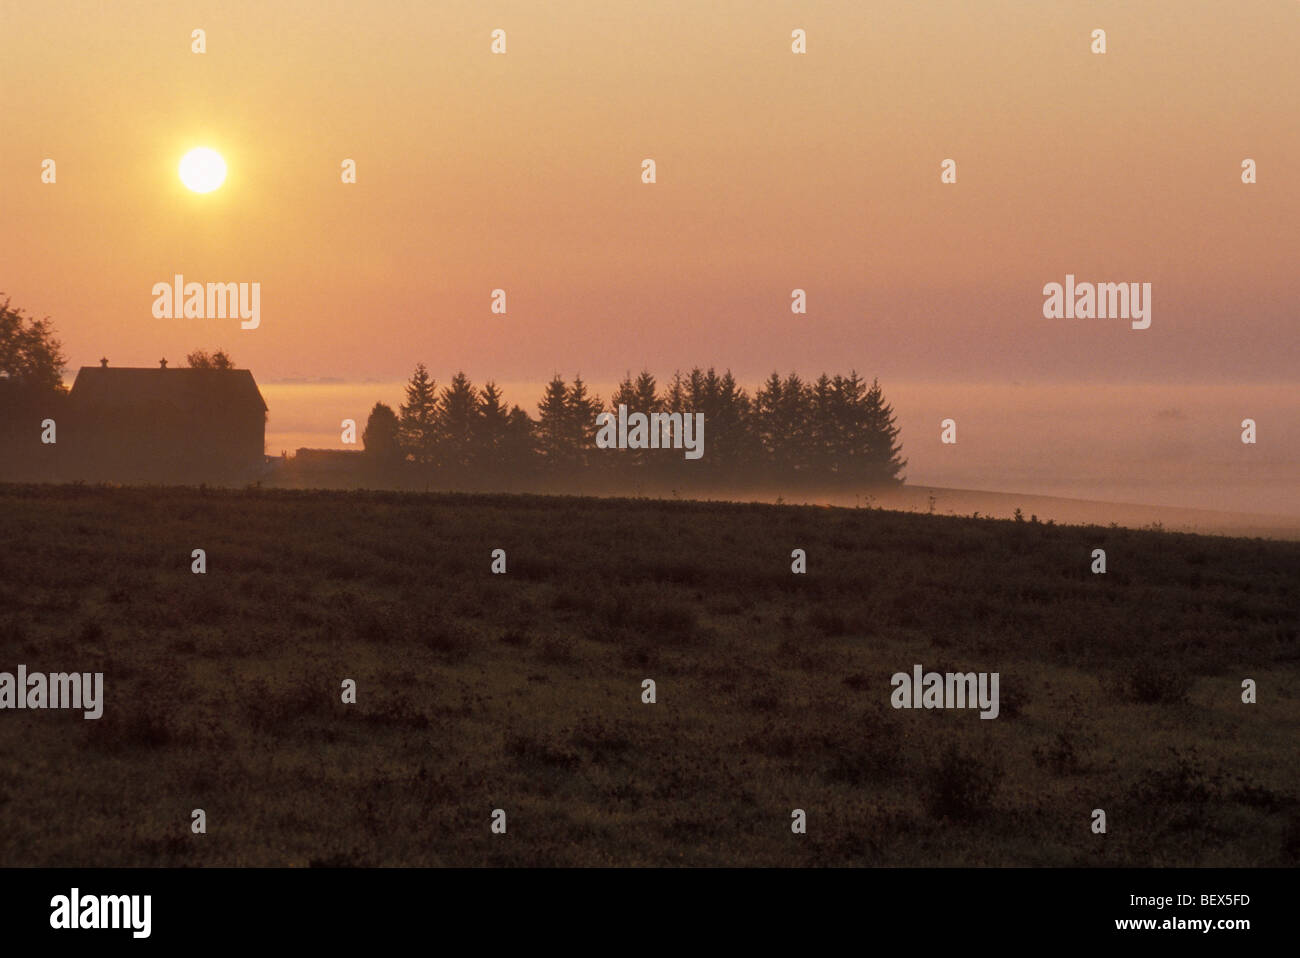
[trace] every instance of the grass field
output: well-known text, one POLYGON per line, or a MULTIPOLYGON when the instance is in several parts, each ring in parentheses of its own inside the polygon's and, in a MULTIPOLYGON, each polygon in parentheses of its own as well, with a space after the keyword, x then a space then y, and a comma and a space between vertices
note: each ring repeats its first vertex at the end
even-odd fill
POLYGON ((73 711, 0 711, 0 865, 1275 865, 1300 863, 1300 644, 1300 544, 850 509, 511 496, 0 485, 0 671, 103 671, 104 718, 89 722, 73 711), (929 671, 999 671, 1002 714, 989 722, 972 710, 892 710, 890 676, 920 663, 929 671), (1258 682, 1258 705, 1241 703, 1242 679, 1258 682), (791 574, 793 548, 807 550, 808 574, 791 574), (490 553, 507 550, 507 574, 490 574, 490 553), (490 833, 492 809, 507 811, 507 834, 490 833), (791 833, 793 808, 807 811, 807 835, 791 833), (1095 548, 1107 550, 1108 573, 1089 572, 1095 548), (206 810, 207 834, 190 832, 193 808, 206 810), (192 549, 206 550, 207 574, 191 573, 192 549), (357 704, 341 703, 343 679, 357 681, 357 704), (1093 808, 1107 813, 1107 834, 1091 832, 1093 808), (644 678, 657 682, 657 703, 641 703, 644 678))

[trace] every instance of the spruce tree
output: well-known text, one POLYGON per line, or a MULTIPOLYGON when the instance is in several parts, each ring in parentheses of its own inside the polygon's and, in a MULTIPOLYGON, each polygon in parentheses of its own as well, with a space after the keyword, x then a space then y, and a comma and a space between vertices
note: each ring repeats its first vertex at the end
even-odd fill
POLYGON ((866 399, 868 384, 852 369, 848 376, 838 376, 834 379, 836 422, 839 442, 835 454, 835 460, 839 466, 839 472, 854 479, 871 480, 871 459, 874 442, 872 435, 873 426, 870 420, 866 399))
POLYGON ((505 464, 504 452, 509 428, 510 412, 504 402, 500 390, 490 380, 480 391, 478 399, 478 415, 476 421, 476 434, 474 438, 474 460, 490 471, 500 470, 505 464))
POLYGON ((474 463, 476 456, 476 444, 479 434, 479 402, 477 392, 463 372, 457 372, 448 387, 443 389, 438 412, 438 430, 442 451, 442 465, 461 472, 467 471, 474 463))
POLYGON ((811 389, 792 371, 783 382, 777 416, 778 433, 782 438, 781 452, 778 457, 778 468, 782 474, 795 474, 807 470, 811 458, 810 427, 812 404, 811 389))
POLYGON ((874 482, 894 484, 901 484, 903 479, 899 474, 908 461, 900 458, 901 444, 898 440, 900 431, 896 424, 896 419, 892 406, 885 402, 878 380, 874 379, 863 402, 867 424, 867 434, 870 438, 869 457, 869 478, 874 482))
POLYGON ((635 382, 636 407, 638 411, 648 413, 661 410, 662 402, 657 393, 657 384, 654 376, 644 369, 638 376, 635 382))
POLYGON ((840 448, 840 424, 837 393, 834 382, 824 371, 810 388, 810 418, 807 431, 807 466, 812 473, 820 478, 835 474, 844 464, 839 460, 840 448))
POLYGON ((749 467, 753 459, 750 418, 751 406, 749 396, 736 382, 728 369, 717 381, 714 391, 712 418, 706 419, 707 458, 713 457, 709 468, 714 474, 737 475, 749 467))
POLYGON ((501 449, 501 464, 514 476, 527 476, 533 473, 537 465, 536 422, 522 409, 517 404, 511 408, 508 419, 501 449))
POLYGON ((567 443, 578 466, 587 467, 594 463, 596 418, 603 409, 603 405, 599 397, 590 394, 584 381, 579 374, 570 387, 566 402, 566 431, 567 443))
POLYGON ((778 373, 774 371, 756 393, 754 401, 753 430, 753 439, 756 450, 760 457, 765 472, 772 475, 777 471, 785 437, 781 434, 780 413, 782 403, 783 383, 778 373))
POLYGON ((547 469, 552 471, 572 467, 573 459, 569 445, 568 408, 569 389, 564 381, 557 373, 547 386, 539 406, 539 417, 536 428, 537 441, 547 469))
POLYGON ((436 463, 438 451, 438 402, 435 381, 430 377, 424 363, 419 363, 406 387, 406 402, 400 405, 399 438, 405 457, 415 463, 427 466, 436 463))

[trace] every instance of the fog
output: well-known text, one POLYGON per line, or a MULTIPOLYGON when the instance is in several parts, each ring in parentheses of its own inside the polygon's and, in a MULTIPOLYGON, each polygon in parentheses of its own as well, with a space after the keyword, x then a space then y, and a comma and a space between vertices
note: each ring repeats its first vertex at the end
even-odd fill
MULTIPOLYGON (((1296 417, 1296 389, 1292 384, 1211 386, 884 382, 885 396, 895 407, 906 459, 907 490, 894 500, 894 506, 930 511, 929 493, 920 487, 939 487, 935 512, 1010 514, 1017 505, 992 497, 959 496, 954 489, 1014 493, 1043 518, 1082 522, 1079 504, 1028 502, 1034 496, 1300 518, 1300 425, 1296 417), (957 444, 940 443, 940 422, 949 417, 957 422, 957 444), (1257 444, 1241 443, 1241 422, 1248 417, 1257 422, 1257 444)), ((266 451, 275 454, 303 447, 343 448, 339 425, 346 417, 358 421, 358 436, 375 401, 400 404, 404 384, 388 383, 274 383, 261 385, 270 410, 266 451)), ((1195 526, 1204 529, 1276 528, 1280 533, 1300 528, 1300 522, 1248 521, 1238 517, 1225 523, 1170 513, 1089 510, 1086 521, 1195 526)), ((505 383, 506 398, 535 414, 541 383, 505 383)), ((785 500, 860 504, 853 495, 812 497, 802 492, 785 500)), ((775 498, 781 490, 741 491, 747 497, 775 498)), ((591 382, 592 389, 609 397, 614 383, 591 382)))

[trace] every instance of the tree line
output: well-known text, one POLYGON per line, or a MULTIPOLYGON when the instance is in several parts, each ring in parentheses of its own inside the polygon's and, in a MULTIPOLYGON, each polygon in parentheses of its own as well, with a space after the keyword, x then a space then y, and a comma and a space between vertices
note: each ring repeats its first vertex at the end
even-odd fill
POLYGON ((396 411, 382 402, 374 405, 362 436, 366 456, 380 469, 442 473, 467 479, 475 475, 619 476, 776 479, 901 484, 904 466, 895 414, 876 379, 869 383, 852 370, 848 375, 822 375, 808 382, 793 372, 783 377, 775 372, 751 395, 728 373, 696 367, 686 375, 677 372, 663 387, 649 371, 626 376, 606 405, 578 375, 570 383, 557 374, 545 387, 535 419, 517 405, 508 407, 494 382, 478 388, 460 371, 441 389, 423 364, 419 364, 405 387, 405 400, 396 411), (622 405, 632 412, 704 413, 706 454, 698 461, 686 462, 680 449, 607 450, 596 447, 597 416, 622 405))
MULTIPOLYGON (((460 371, 441 389, 421 363, 411 377, 398 410, 377 402, 362 435, 368 467, 378 476, 425 481, 440 475, 454 483, 477 485, 509 478, 526 487, 538 479, 549 479, 551 488, 581 487, 588 478, 622 481, 627 478, 659 479, 675 483, 697 479, 833 483, 840 480, 876 484, 901 483, 904 466, 895 415, 875 379, 869 384, 855 372, 805 381, 793 372, 783 377, 774 372, 751 396, 729 373, 695 367, 686 376, 677 373, 663 386, 647 371, 625 377, 606 405, 579 376, 569 382, 557 375, 546 385, 535 418, 516 405, 508 406, 499 388, 490 381, 479 389, 460 371), (599 413, 616 412, 621 404, 631 413, 703 413, 705 425, 704 457, 687 462, 680 449, 598 449, 595 441, 599 413)), ((0 473, 22 472, 25 463, 43 461, 36 422, 61 416, 67 393, 61 378, 66 361, 49 319, 32 318, 3 298, 0 311, 0 473)), ((186 361, 194 368, 231 369, 235 365, 225 350, 191 352, 186 361)))

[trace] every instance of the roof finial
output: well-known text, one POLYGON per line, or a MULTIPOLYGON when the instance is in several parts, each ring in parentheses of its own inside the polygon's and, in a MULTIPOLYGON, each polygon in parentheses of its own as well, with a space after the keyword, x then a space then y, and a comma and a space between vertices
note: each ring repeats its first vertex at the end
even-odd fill
POLYGON ((160 368, 165 369, 167 366, 167 360, 164 358, 160 360, 160 368))
POLYGON ((101 368, 107 368, 109 362, 107 358, 101 358, 100 362, 101 368))

